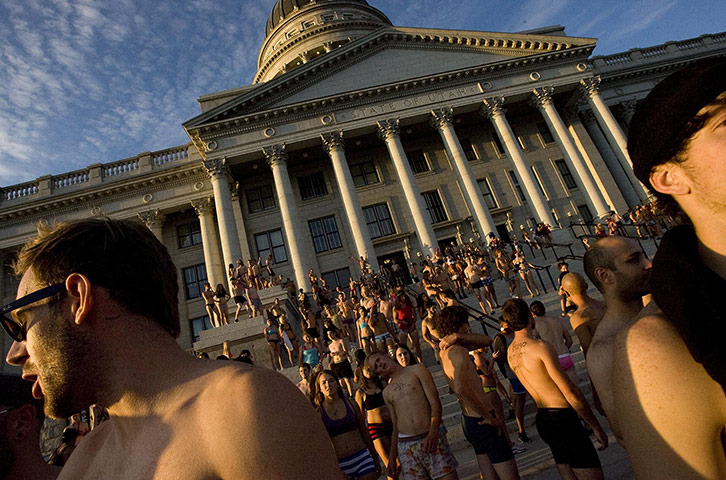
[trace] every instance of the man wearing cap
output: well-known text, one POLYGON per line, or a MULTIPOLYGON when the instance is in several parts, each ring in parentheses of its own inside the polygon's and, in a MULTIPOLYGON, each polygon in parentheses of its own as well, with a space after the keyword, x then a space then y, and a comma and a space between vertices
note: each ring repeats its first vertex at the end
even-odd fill
POLYGON ((652 189, 667 210, 684 214, 691 224, 674 228, 665 234, 652 266, 651 287, 653 299, 629 330, 618 339, 614 356, 613 385, 615 408, 619 413, 618 422, 637 477, 648 479, 726 478, 726 456, 723 443, 726 420, 726 347, 726 316, 721 298, 726 290, 726 59, 720 58, 696 62, 673 74, 656 86, 638 108, 630 125, 628 148, 637 177, 652 189))
POLYGON ((43 407, 43 401, 33 398, 31 391, 31 385, 23 380, 18 376, 6 374, 0 374, 0 478, 7 480, 51 480, 56 478, 60 472, 60 468, 49 465, 44 461, 41 455, 39 443, 40 433, 44 418, 43 407))

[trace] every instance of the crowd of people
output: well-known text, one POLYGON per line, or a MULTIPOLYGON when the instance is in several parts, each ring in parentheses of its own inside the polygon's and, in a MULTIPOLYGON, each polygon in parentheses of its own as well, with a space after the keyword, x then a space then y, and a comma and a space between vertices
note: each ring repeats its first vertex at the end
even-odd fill
MULTIPOLYGON (((301 376, 298 387, 274 371, 237 362, 198 359, 181 349, 175 339, 180 333, 177 271, 166 249, 147 227, 136 221, 95 218, 39 227, 39 235, 20 250, 13 269, 21 277, 16 300, 1 308, 0 322, 13 341, 5 360, 23 369, 22 378, 0 376, 0 473, 5 478, 65 478, 376 479, 383 473, 401 479, 457 479, 457 461, 449 446, 439 393, 414 339, 419 336, 434 347, 450 389, 461 405, 463 434, 473 447, 483 479, 519 479, 513 441, 506 427, 505 405, 510 402, 521 443, 528 443, 521 408, 529 397, 536 404, 536 430, 550 449, 560 475, 566 479, 603 479, 598 451, 611 442, 593 409, 603 413, 617 441, 625 447, 637 479, 726 479, 726 457, 723 440, 726 422, 726 319, 718 299, 726 284, 726 206, 723 202, 726 171, 726 59, 692 63, 659 83, 638 107, 630 125, 628 147, 636 175, 657 196, 669 215, 686 217, 689 223, 667 230, 651 263, 635 239, 605 234, 586 249, 582 264, 587 279, 560 263, 561 307, 571 324, 547 315, 543 302, 522 300, 521 281, 535 297, 538 285, 526 283, 516 247, 469 245, 441 252, 411 267, 423 290, 413 296, 399 283, 401 274, 368 271, 366 258, 356 259, 366 280, 326 300, 324 285, 311 271, 314 302, 304 292, 296 291, 303 335, 296 355, 301 376), (91 405, 102 405, 109 418, 86 430, 79 416, 64 439, 76 449, 57 453, 62 470, 45 462, 37 450, 43 413, 55 418, 71 418, 91 405), (483 312, 499 309, 500 331, 495 337, 470 331, 469 310, 458 304, 462 296, 474 294, 483 312), (569 330, 579 339, 595 394, 592 407, 578 387, 569 330), (495 277, 508 281, 509 298, 501 304, 486 286, 495 277), (603 302, 589 295, 587 280, 602 294, 603 302)), ((272 307, 264 334, 270 344, 282 345, 296 328, 272 307)), ((229 274, 248 288, 264 288, 260 261, 229 274)), ((223 311, 217 307, 215 323, 223 324, 223 311)), ((228 299, 223 287, 212 296, 228 299)), ((286 358, 295 361, 294 345, 286 358)))

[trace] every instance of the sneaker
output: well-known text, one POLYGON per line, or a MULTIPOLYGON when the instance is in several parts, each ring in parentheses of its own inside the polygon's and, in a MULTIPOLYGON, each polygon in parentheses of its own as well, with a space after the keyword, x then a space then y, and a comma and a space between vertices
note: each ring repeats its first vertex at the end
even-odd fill
POLYGON ((525 432, 519 432, 518 435, 520 442, 525 443, 530 443, 531 441, 531 440, 527 435, 525 432))
POLYGON ((527 447, 524 447, 526 446, 520 444, 514 443, 511 448, 513 453, 515 455, 523 453, 527 451, 527 447))

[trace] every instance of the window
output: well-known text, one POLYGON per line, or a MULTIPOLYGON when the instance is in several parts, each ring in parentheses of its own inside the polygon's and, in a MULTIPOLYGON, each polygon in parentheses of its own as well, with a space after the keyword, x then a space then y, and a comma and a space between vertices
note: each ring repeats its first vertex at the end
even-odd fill
POLYGON ((545 122, 538 122, 536 125, 539 135, 541 139, 545 144, 554 142, 554 138, 551 133, 545 122))
POLYGON ((419 150, 406 151, 406 155, 409 163, 414 174, 419 173, 425 172, 430 170, 428 163, 422 150, 418 149, 419 150))
POLYGON ((571 190, 577 188, 577 185, 566 162, 562 159, 554 161, 557 167, 568 190, 571 190))
POLYGON ((189 319, 192 332, 192 342, 197 342, 200 338, 200 332, 206 330, 211 329, 212 327, 208 314, 203 316, 189 319))
POLYGON ((207 282, 207 273, 205 264, 200 264, 186 268, 185 267, 182 271, 185 284, 185 289, 186 299, 188 300, 200 297, 203 290, 204 283, 207 282))
POLYGON ((527 203, 526 197, 524 194, 518 179, 514 171, 510 169, 509 173, 510 179, 519 199, 520 203, 527 203))
POLYGON ((356 187, 372 184, 379 183, 380 179, 372 161, 350 166, 350 169, 353 180, 356 187))
POLYGON ((468 161, 473 161, 478 160, 478 158, 475 151, 474 151, 472 142, 468 139, 460 139, 460 143, 463 150, 468 161))
POLYGON ((477 181, 481 192, 483 196, 485 203, 490 210, 498 208, 498 205, 494 196, 492 192, 492 189, 488 179, 484 178, 477 181))
POLYGON ((524 138, 520 136, 517 136, 518 143, 520 144, 520 148, 524 151, 528 150, 527 143, 526 143, 524 138))
POLYGON ((307 200, 326 195, 328 193, 323 172, 310 175, 299 177, 298 182, 302 199, 307 200))
POLYGON ((372 239, 394 234, 396 233, 387 204, 384 203, 362 208, 369 229, 370 235, 372 239))
POLYGON ((421 193, 425 200, 427 210, 429 214, 432 224, 440 223, 449 219, 444 208, 438 190, 426 192, 421 193))
POLYGON ((505 150, 497 134, 492 134, 492 140, 496 151, 499 156, 503 156, 505 154, 505 150))
POLYGON ((344 289, 349 286, 350 272, 348 267, 343 268, 321 273, 321 278, 325 280, 326 284, 331 291, 333 291, 339 286, 344 289))
POLYGON ((199 221, 195 221, 190 223, 179 225, 177 227, 177 235, 179 248, 185 248, 202 244, 202 240, 199 221))
POLYGON ((592 222, 594 218, 587 204, 581 204, 583 205, 578 205, 577 208, 581 216, 584 223, 590 223, 592 222))
POLYGON ((255 234, 255 242, 259 258, 266 259, 268 255, 272 254, 273 258, 273 263, 279 263, 287 261, 288 259, 285 248, 281 229, 255 234))
POLYGON ((550 200, 544 188, 543 184, 539 175, 537 171, 534 166, 530 166, 531 169, 534 177, 540 190, 540 192, 546 200, 550 200))
POLYGON ((273 190, 269 184, 255 189, 247 190, 246 192, 248 207, 250 213, 254 213, 273 208, 275 207, 275 200, 273 190))
POLYGON ((316 253, 322 252, 338 248, 342 246, 336 222, 334 216, 327 217, 311 220, 308 221, 316 253))

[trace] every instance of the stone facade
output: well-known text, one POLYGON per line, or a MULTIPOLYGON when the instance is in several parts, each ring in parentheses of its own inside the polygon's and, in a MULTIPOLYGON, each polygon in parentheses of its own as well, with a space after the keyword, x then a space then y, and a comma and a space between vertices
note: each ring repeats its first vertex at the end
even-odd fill
MULTIPOLYGON (((634 107, 667 73, 699 58, 726 55, 726 34, 722 33, 607 56, 590 57, 597 40, 566 36, 561 26, 520 33, 475 32, 392 27, 385 15, 361 1, 296 1, 273 21, 261 51, 254 85, 200 97, 201 114, 183 124, 192 141, 188 144, 0 189, 0 301, 11 301, 17 284, 9 269, 15 251, 33 235, 36 223, 101 215, 142 220, 167 246, 178 268, 182 332, 178 343, 191 351, 201 328, 204 305, 197 291, 203 279, 224 284, 227 264, 272 253, 277 259, 274 270, 307 289, 307 270, 322 272, 334 284, 360 272, 351 258, 367 254, 372 263, 390 258, 407 259, 428 254, 442 242, 461 242, 487 234, 510 235, 541 222, 566 226, 569 216, 591 218, 614 211, 623 212, 647 198, 648 192, 634 178, 623 139, 634 107)), ((566 229, 554 233, 566 241, 566 229)), ((10 346, 2 335, 4 351, 10 346)))

